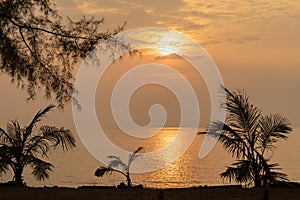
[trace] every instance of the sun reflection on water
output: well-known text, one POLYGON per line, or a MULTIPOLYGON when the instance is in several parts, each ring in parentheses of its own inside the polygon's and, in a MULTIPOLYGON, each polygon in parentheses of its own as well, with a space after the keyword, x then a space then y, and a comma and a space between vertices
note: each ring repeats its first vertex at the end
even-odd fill
MULTIPOLYGON (((131 177, 134 185, 141 184, 146 187, 157 188, 168 188, 189 187, 202 185, 221 185, 227 183, 221 180, 219 174, 223 172, 233 161, 230 154, 226 153, 221 145, 217 144, 211 153, 203 159, 198 158, 199 150, 203 141, 204 135, 197 135, 193 143, 181 157, 177 161, 162 169, 150 173, 132 174, 131 177)), ((111 186, 119 184, 122 181, 126 181, 121 175, 114 174, 100 178, 94 176, 95 169, 101 164, 94 158, 78 142, 78 147, 70 152, 71 156, 62 152, 57 151, 50 155, 50 160, 55 166, 54 172, 51 174, 50 179, 46 180, 42 183, 35 180, 31 175, 31 171, 25 171, 24 175, 27 186, 53 186, 76 187, 84 185, 96 185, 111 186)), ((295 166, 299 166, 298 153, 292 154, 290 152, 292 146, 294 152, 299 152, 299 145, 296 145, 299 140, 299 134, 292 134, 289 143, 283 143, 279 146, 277 154, 274 158, 274 162, 279 162, 293 181, 299 181, 299 172, 295 166), (292 165, 288 160, 293 160, 292 165)), ((143 139, 142 145, 146 148, 147 151, 152 151, 156 149, 162 148, 175 138, 177 133, 177 128, 164 128, 160 133, 148 139, 143 139)), ((130 146, 130 150, 136 148, 136 145, 141 145, 141 143, 132 143, 132 138, 121 137, 118 135, 114 134, 113 138, 121 142, 130 146)), ((11 180, 11 173, 6 176, 2 176, 0 182, 11 180)), ((173 152, 169 152, 165 156, 166 159, 173 152)), ((174 147, 173 151, 178 150, 174 147)), ((185 133, 188 134, 188 128, 185 133)))
MULTIPOLYGON (((192 158, 190 153, 183 157, 180 157, 175 163, 171 164, 165 168, 156 171, 151 173, 147 173, 146 175, 153 186, 162 182, 168 183, 170 187, 175 185, 179 185, 182 183, 189 181, 191 177, 188 175, 189 171, 188 171, 187 167, 192 158)), ((150 142, 147 147, 149 148, 157 150, 162 148, 173 142, 178 133, 178 128, 174 127, 168 127, 162 129, 159 134, 155 136, 155 142, 150 142)), ((175 153, 181 149, 180 146, 180 142, 179 144, 164 155, 164 158, 166 161, 174 156, 175 153)), ((180 134, 191 134, 187 128, 180 134)), ((165 186, 168 187, 168 185, 165 186)))

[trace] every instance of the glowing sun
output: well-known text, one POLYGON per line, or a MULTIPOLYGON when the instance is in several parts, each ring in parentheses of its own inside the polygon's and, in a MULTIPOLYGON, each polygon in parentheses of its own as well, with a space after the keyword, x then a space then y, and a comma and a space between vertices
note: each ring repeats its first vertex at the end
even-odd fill
POLYGON ((179 44, 181 43, 177 40, 180 39, 172 36, 172 35, 165 35, 161 40, 157 49, 158 53, 163 56, 166 56, 170 54, 178 53, 179 49, 179 44))

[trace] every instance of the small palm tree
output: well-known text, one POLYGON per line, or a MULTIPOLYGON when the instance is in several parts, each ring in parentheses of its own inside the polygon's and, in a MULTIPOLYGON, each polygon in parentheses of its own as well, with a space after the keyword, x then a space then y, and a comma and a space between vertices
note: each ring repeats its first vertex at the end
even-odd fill
POLYGON ((13 179, 13 183, 17 185, 24 185, 22 173, 25 167, 29 166, 33 169, 32 174, 38 180, 49 178, 49 174, 53 168, 52 164, 41 159, 44 155, 47 157, 50 150, 59 147, 61 147, 64 151, 69 149, 75 147, 75 140, 71 133, 68 129, 53 127, 55 126, 41 126, 38 130, 36 126, 49 111, 55 106, 50 105, 38 112, 28 126, 21 128, 18 121, 10 121, 7 125, 7 129, 6 131, 0 128, 0 175, 9 171, 12 170, 14 174, 13 179))
POLYGON ((279 163, 269 164, 270 159, 276 148, 275 144, 282 139, 287 140, 287 134, 291 132, 292 129, 287 119, 278 114, 263 115, 261 110, 249 103, 249 98, 245 93, 240 91, 236 92, 231 92, 227 89, 223 88, 228 100, 224 105, 227 112, 225 125, 221 122, 213 122, 209 134, 219 137, 219 141, 223 144, 224 148, 229 152, 237 159, 226 171, 221 174, 221 178, 226 179, 230 181, 234 180, 239 183, 244 183, 248 186, 253 185, 257 187, 264 187, 277 181, 287 181, 287 175, 276 171, 279 169, 279 163))
POLYGON ((111 160, 109 165, 107 167, 103 166, 100 167, 96 170, 94 175, 98 177, 101 177, 105 175, 106 174, 110 175, 113 171, 114 172, 121 174, 126 177, 127 183, 127 187, 131 187, 132 185, 130 175, 130 167, 132 162, 140 155, 137 153, 143 150, 143 147, 138 147, 134 152, 130 154, 128 159, 127 164, 123 162, 120 158, 121 157, 113 156, 108 156, 111 160), (116 169, 119 168, 120 168, 121 166, 122 170, 116 169))

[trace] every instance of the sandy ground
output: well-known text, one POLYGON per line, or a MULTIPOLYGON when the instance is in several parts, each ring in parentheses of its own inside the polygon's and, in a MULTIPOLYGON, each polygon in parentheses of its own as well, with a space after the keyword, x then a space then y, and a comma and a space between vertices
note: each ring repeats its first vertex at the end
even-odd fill
MULTIPOLYGON (((68 199, 73 200, 88 200, 115 199, 115 200, 122 199, 127 200, 132 199, 156 200, 154 199, 165 200, 175 200, 177 199, 182 200, 186 199, 213 200, 231 200, 240 199, 259 200, 264 199, 264 189, 255 188, 249 189, 245 189, 237 187, 207 187, 176 189, 147 189, 137 188, 121 189, 97 187, 67 188, 57 188, 59 187, 48 188, 4 187, 0 187, 0 200, 53 200, 64 200, 68 199)), ((292 200, 300 199, 300 187, 293 188, 269 188, 269 200, 292 200)))

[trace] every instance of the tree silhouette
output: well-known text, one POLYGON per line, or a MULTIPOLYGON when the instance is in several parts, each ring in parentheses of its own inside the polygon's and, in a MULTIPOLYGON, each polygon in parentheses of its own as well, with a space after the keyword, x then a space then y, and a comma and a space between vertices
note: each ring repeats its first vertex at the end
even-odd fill
POLYGON ((45 90, 45 97, 50 98, 54 95, 59 107, 63 107, 65 103, 71 101, 74 89, 73 84, 73 65, 90 53, 96 45, 104 41, 110 41, 113 47, 119 49, 128 49, 128 46, 112 39, 112 36, 123 30, 125 24, 111 31, 107 30, 103 31, 101 29, 104 19, 99 20, 83 18, 78 21, 72 21, 70 18, 64 19, 60 16, 51 0, 2 0, 0 3, 0 71, 10 76, 13 82, 22 88, 26 88, 29 95, 28 99, 33 99, 36 95, 37 89, 41 88, 45 90))
POLYGON ((128 163, 124 163, 119 157, 115 156, 108 156, 111 160, 109 165, 107 167, 103 166, 100 167, 96 170, 94 175, 98 177, 102 177, 106 174, 110 175, 113 171, 114 172, 121 174, 126 177, 127 182, 127 186, 130 187, 132 186, 130 175, 130 168, 131 164, 135 159, 135 158, 139 156, 137 153, 143 150, 143 147, 138 147, 134 152, 130 154, 127 162, 128 163), (123 168, 120 170, 116 168, 121 168, 119 167, 123 168))
POLYGON ((38 130, 36 126, 49 111, 55 106, 50 105, 38 112, 28 126, 21 128, 18 121, 10 121, 7 125, 7 129, 6 131, 0 128, 0 175, 10 170, 14 172, 13 183, 17 185, 22 185, 24 184, 22 175, 24 168, 28 166, 32 168, 32 175, 38 180, 49 178, 49 174, 53 168, 52 164, 41 159, 43 157, 47 157, 50 150, 60 147, 65 151, 75 147, 75 140, 71 133, 68 129, 53 127, 55 126, 41 126, 38 130))
POLYGON ((263 115, 261 110, 249 103, 249 98, 243 91, 231 92, 227 89, 223 88, 227 98, 227 102, 223 105, 227 112, 225 125, 221 122, 212 122, 211 131, 207 133, 215 136, 219 136, 219 140, 223 145, 223 147, 237 159, 226 171, 221 174, 221 178, 230 180, 230 182, 234 180, 239 183, 243 183, 247 186, 265 187, 277 181, 287 181, 287 175, 276 171, 280 169, 278 163, 270 164, 269 161, 276 148, 276 143, 281 139, 287 140, 287 134, 291 132, 292 129, 288 120, 279 114, 275 114, 263 115))

